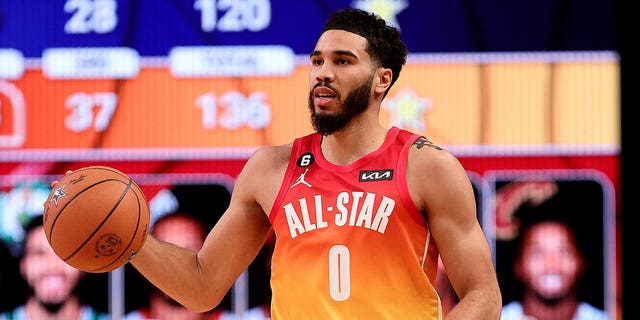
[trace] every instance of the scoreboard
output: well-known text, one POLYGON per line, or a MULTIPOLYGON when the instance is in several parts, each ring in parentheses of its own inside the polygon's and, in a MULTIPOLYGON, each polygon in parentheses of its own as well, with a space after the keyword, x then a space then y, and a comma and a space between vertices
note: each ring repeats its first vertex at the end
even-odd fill
POLYGON ((566 9, 570 19, 562 31, 565 39, 557 40, 559 14, 556 0, 537 0, 535 6, 520 2, 506 3, 495 3, 491 1, 469 1, 361 0, 175 0, 167 1, 145 0, 23 0, 0 2, 0 47, 16 48, 26 57, 40 57, 45 49, 76 47, 126 47, 135 49, 141 56, 167 56, 175 46, 224 45, 285 45, 298 54, 309 54, 325 20, 332 11, 346 7, 355 7, 375 12, 399 28, 411 52, 543 51, 613 50, 614 4, 606 0, 581 1, 566 9))
MULTIPOLYGON (((1 121, 0 126, 0 146, 4 160, 22 160, 43 149, 51 160, 78 149, 129 150, 131 154, 168 149, 195 149, 226 152, 237 148, 250 150, 263 145, 288 143, 296 136, 311 132, 307 103, 309 66, 307 60, 280 46, 234 46, 230 47, 182 47, 174 49, 174 55, 162 58, 139 57, 129 49, 50 49, 42 59, 29 58, 24 64, 29 66, 16 78, 0 80, 1 121)), ((466 150, 481 147, 506 152, 526 150, 531 146, 540 150, 559 147, 570 150, 617 152, 620 141, 618 83, 615 79, 619 71, 616 56, 609 52, 563 54, 522 53, 518 54, 415 54, 410 57, 401 77, 383 104, 380 120, 387 125, 397 125, 429 136, 445 145, 466 150)))

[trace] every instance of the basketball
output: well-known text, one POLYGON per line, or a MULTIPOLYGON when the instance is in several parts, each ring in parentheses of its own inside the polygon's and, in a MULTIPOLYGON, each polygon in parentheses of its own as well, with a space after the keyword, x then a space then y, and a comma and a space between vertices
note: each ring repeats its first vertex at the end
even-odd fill
POLYGON ((43 222, 47 239, 56 254, 69 265, 86 272, 97 273, 109 272, 122 266, 141 248, 145 241, 149 230, 150 216, 149 208, 145 196, 139 187, 129 176, 114 168, 103 166, 88 166, 76 170, 63 176, 52 189, 44 205, 43 222))

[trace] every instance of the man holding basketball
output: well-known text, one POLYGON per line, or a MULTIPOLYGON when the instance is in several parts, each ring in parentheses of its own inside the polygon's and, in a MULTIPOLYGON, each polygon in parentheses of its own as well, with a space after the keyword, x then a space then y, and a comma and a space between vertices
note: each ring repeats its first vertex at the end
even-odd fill
POLYGON ((397 31, 379 17, 361 10, 347 9, 331 14, 310 56, 311 62, 309 104, 312 122, 316 132, 286 145, 259 148, 249 159, 237 179, 228 209, 209 234, 201 250, 195 253, 149 237, 144 246, 130 259, 133 266, 155 285, 189 309, 202 312, 214 308, 261 249, 272 227, 276 235, 271 278, 272 295, 271 312, 272 319, 438 319, 445 316, 434 286, 440 255, 460 301, 446 316, 450 319, 499 319, 501 297, 488 243, 477 220, 474 194, 466 172, 454 156, 426 139, 395 127, 385 128, 379 122, 380 104, 398 77, 408 52, 397 31))

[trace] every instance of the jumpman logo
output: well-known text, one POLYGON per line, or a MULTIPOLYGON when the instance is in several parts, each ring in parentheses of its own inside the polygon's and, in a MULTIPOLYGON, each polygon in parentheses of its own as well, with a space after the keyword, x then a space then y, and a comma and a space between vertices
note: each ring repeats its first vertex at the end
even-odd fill
POLYGON ((301 174, 294 184, 292 184, 290 188, 292 188, 297 185, 302 183, 303 184, 307 185, 308 187, 312 187, 312 185, 305 181, 305 176, 309 168, 306 168, 304 173, 301 174))

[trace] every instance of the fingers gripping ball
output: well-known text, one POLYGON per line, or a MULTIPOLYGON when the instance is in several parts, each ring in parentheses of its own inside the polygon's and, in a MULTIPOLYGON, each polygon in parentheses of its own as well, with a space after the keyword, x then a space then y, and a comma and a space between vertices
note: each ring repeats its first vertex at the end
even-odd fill
POLYGON ((109 272, 127 263, 132 256, 142 247, 148 234, 150 218, 149 208, 145 196, 137 184, 125 174, 115 169, 104 166, 89 166, 74 171, 61 178, 51 191, 44 205, 43 222, 47 239, 56 254, 68 264, 83 271, 95 273, 109 272))

